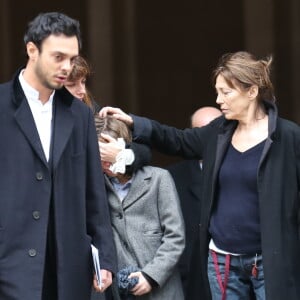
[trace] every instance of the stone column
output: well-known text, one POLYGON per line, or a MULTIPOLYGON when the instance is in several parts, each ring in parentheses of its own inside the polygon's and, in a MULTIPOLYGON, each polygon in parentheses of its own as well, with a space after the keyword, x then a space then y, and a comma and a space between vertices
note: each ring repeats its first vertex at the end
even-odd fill
POLYGON ((11 76, 12 62, 13 57, 11 55, 12 39, 11 32, 9 29, 9 0, 1 0, 0 5, 0 30, 1 42, 2 46, 0 48, 0 63, 1 67, 0 78, 0 82, 6 81, 10 80, 11 76))
POLYGON ((92 91, 100 105, 117 105, 130 110, 137 107, 136 90, 137 92, 136 79, 136 52, 135 29, 135 0, 129 0, 118 2, 107 0, 88 0, 87 11, 88 18, 87 22, 88 32, 88 41, 89 47, 88 58, 92 65, 94 72, 92 80, 92 91))
POLYGON ((270 0, 244 0, 244 15, 245 37, 245 50, 246 50, 260 57, 263 57, 274 53, 274 11, 273 2, 270 0))

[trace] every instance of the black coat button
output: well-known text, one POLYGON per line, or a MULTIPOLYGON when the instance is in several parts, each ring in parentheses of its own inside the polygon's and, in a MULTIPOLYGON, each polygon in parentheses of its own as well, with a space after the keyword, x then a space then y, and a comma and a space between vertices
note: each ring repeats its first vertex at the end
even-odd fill
POLYGON ((40 219, 40 212, 38 211, 33 211, 32 214, 33 218, 36 220, 40 219))
POLYGON ((37 172, 36 175, 36 179, 40 181, 41 180, 43 179, 43 173, 41 172, 37 172))
POLYGON ((123 214, 121 213, 119 213, 118 216, 119 219, 122 219, 123 218, 123 214))
POLYGON ((28 252, 28 253, 30 257, 34 257, 38 254, 37 253, 35 249, 30 249, 28 252))

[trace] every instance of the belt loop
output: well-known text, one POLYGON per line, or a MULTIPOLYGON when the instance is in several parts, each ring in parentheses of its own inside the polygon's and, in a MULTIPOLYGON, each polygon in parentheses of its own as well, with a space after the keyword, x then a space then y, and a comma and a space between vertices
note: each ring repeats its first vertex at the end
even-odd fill
POLYGON ((226 254, 225 259, 225 265, 224 280, 222 280, 222 278, 219 267, 218 262, 217 253, 213 250, 211 250, 214 266, 216 273, 217 279, 222 295, 222 300, 226 300, 226 290, 229 276, 230 264, 230 255, 228 254, 226 254))

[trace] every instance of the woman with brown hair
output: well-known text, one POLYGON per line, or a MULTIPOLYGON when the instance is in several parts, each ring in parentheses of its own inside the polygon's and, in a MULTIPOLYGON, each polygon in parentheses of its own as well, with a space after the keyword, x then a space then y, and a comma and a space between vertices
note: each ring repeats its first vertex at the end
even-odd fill
POLYGON ((91 69, 87 61, 82 56, 78 56, 73 59, 73 67, 72 71, 69 76, 64 85, 68 90, 74 96, 82 101, 91 108, 94 112, 98 112, 100 110, 100 106, 93 100, 90 93, 86 87, 86 82, 91 74, 91 69))
POLYGON ((161 124, 155 121, 135 116, 130 116, 116 108, 105 108, 99 113, 103 115, 110 114, 134 126, 134 137, 143 142, 151 143, 156 149, 167 154, 178 155, 191 159, 203 159, 203 173, 200 234, 201 247, 199 253, 205 282, 198 282, 209 288, 202 299, 222 299, 232 300, 249 299, 252 290, 257 299, 280 300, 285 299, 296 300, 300 299, 300 262, 299 258, 300 248, 300 201, 299 196, 300 174, 300 130, 298 125, 278 116, 273 87, 270 77, 271 58, 259 59, 246 52, 236 52, 222 56, 213 74, 217 97, 216 101, 224 115, 204 127, 181 130, 161 124))
MULTIPOLYGON (((110 142, 109 146, 102 150, 110 164, 112 170, 124 172, 127 170, 135 170, 150 162, 152 155, 151 150, 146 146, 142 144, 132 143, 124 145, 120 145, 113 139, 107 137, 110 142)), ((92 109, 93 113, 99 113, 100 107, 92 98, 90 93, 86 87, 87 78, 91 75, 91 69, 86 59, 79 55, 72 60, 73 64, 73 69, 64 85, 67 90, 74 96, 83 102, 92 109)))

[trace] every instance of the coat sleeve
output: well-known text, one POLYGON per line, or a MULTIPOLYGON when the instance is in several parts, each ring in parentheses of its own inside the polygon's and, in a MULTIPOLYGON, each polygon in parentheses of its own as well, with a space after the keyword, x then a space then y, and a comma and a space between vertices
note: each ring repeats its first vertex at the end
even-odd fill
POLYGON ((135 143, 134 142, 130 144, 127 147, 133 151, 135 158, 133 163, 132 164, 132 165, 126 167, 126 171, 129 173, 133 173, 135 172, 142 167, 149 164, 152 158, 152 152, 149 146, 143 144, 135 143))
POLYGON ((145 265, 142 271, 152 278, 161 287, 173 273, 175 268, 184 249, 185 245, 184 220, 183 220, 178 197, 175 185, 169 172, 165 170, 161 170, 159 181, 157 188, 157 202, 158 210, 162 231, 162 235, 161 244, 157 250, 155 256, 149 263, 145 265))
POLYGON ((89 118, 89 123, 87 147, 88 149, 87 154, 87 158, 86 205, 87 234, 92 237, 92 242, 99 250, 100 261, 101 269, 105 269, 115 273, 117 269, 116 264, 117 263, 115 246, 113 241, 113 237, 109 211, 103 173, 101 167, 100 156, 92 111, 90 111, 89 118))
POLYGON ((208 125, 200 128, 189 128, 182 130, 169 126, 161 124, 159 122, 142 117, 132 115, 134 124, 133 137, 135 141, 147 144, 161 152, 170 155, 177 155, 187 159, 202 159, 203 151, 208 138, 210 138, 212 126, 208 125))

